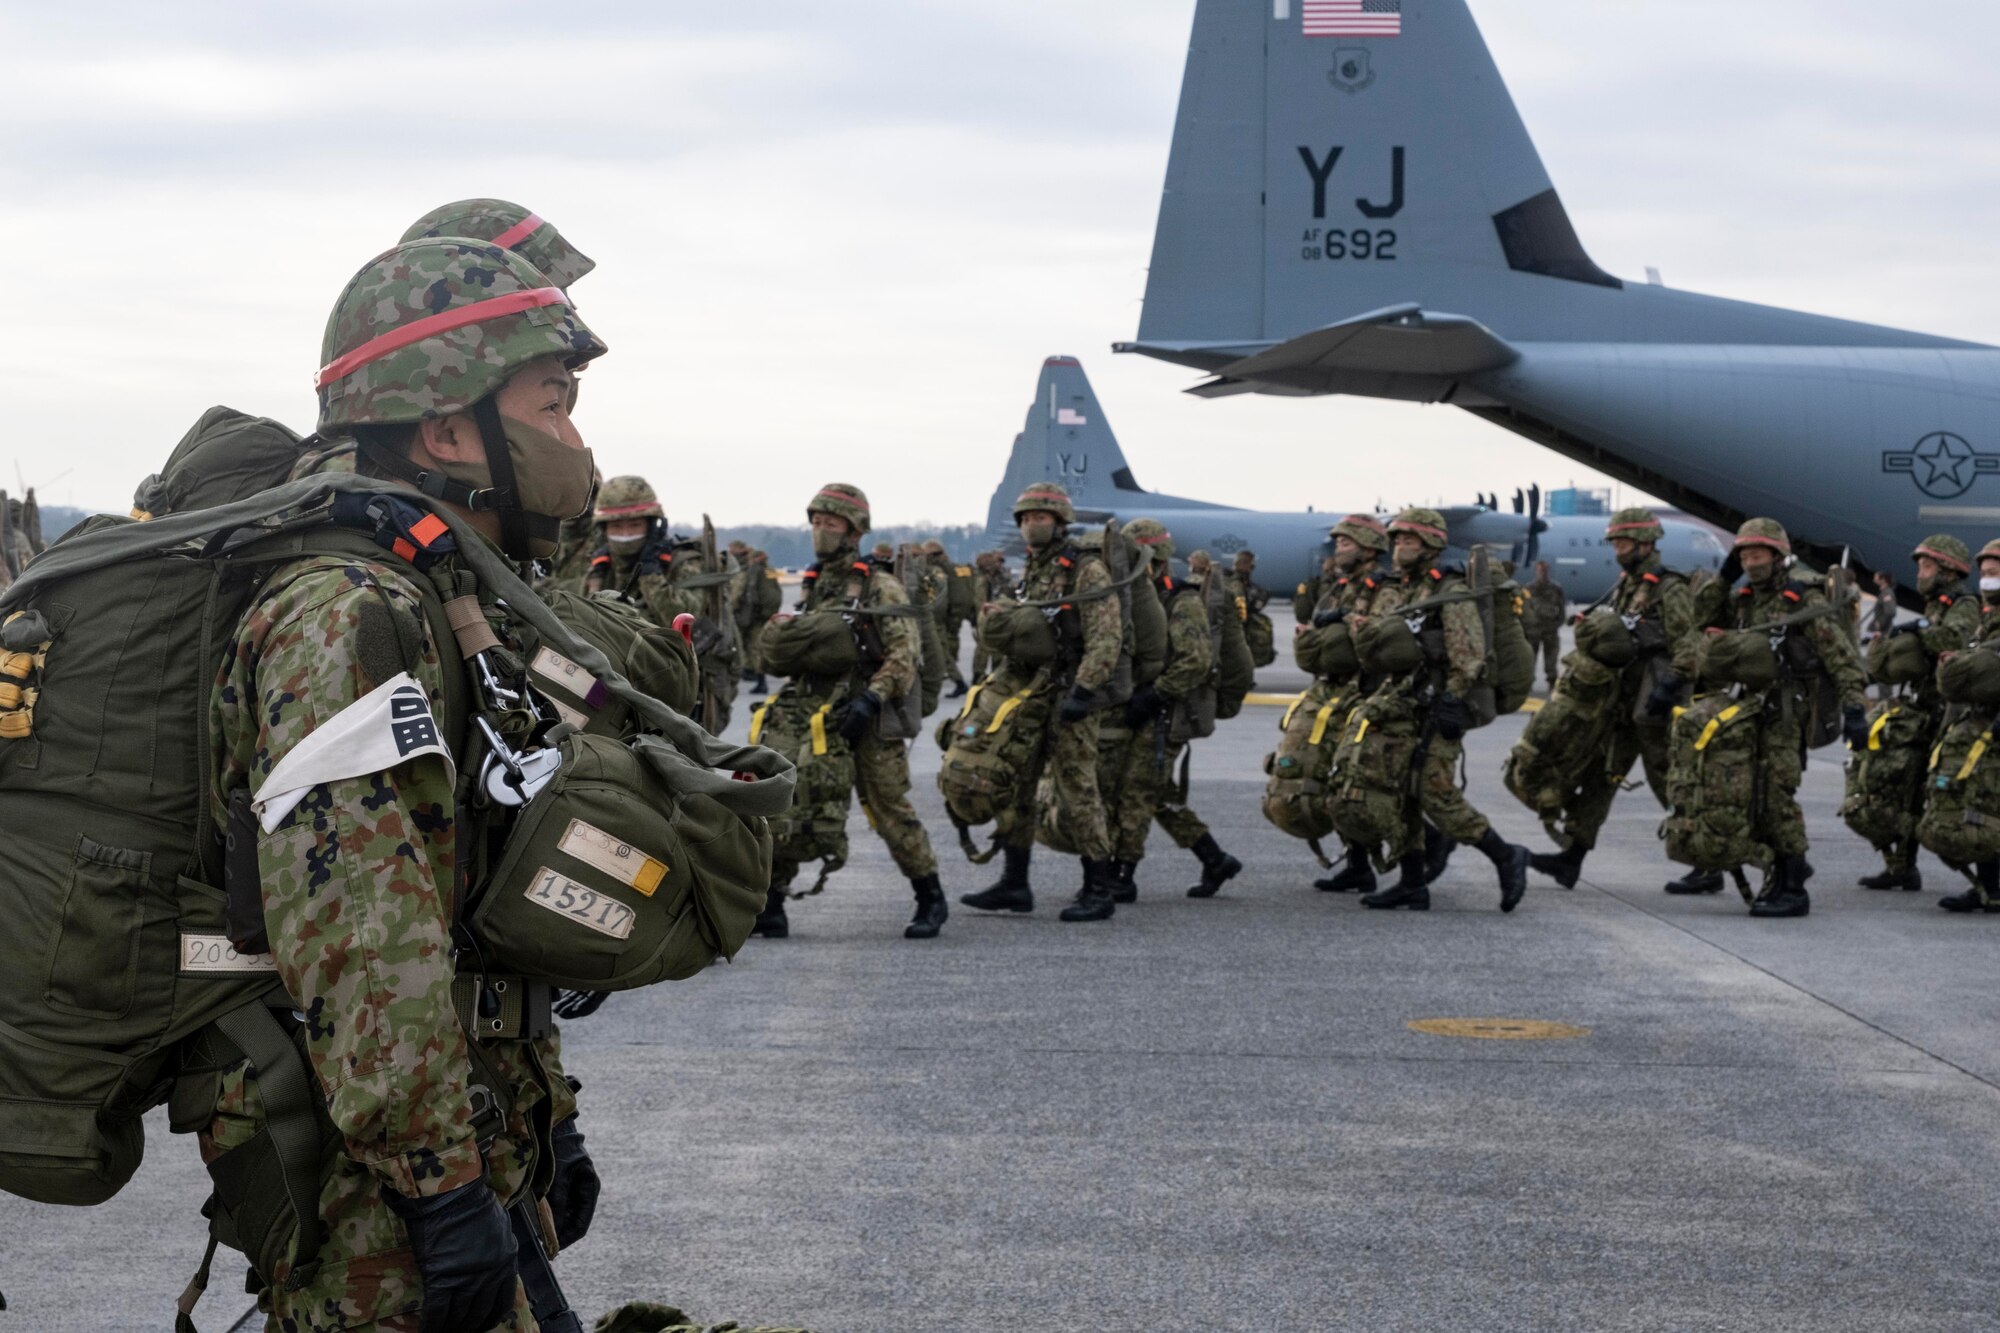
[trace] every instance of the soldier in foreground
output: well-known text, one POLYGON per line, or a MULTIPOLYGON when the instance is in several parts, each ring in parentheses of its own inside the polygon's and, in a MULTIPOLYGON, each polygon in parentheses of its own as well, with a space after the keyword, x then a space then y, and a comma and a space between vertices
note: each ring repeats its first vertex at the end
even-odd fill
POLYGON ((1942 659, 1937 682, 1941 692, 1947 677, 1985 662, 1988 692, 1954 690, 1955 699, 1946 713, 1925 786, 1925 808, 1918 831, 1926 846, 1968 875, 1972 882, 1964 891, 1940 898, 1939 907, 1957 913, 2000 913, 2000 836, 1991 831, 1990 812, 2000 808, 2000 772, 1994 769, 1996 728, 2000 725, 2000 637, 2000 538, 1984 545, 1976 558, 1979 616, 1971 647, 1942 659), (1968 818, 1969 811, 1980 816, 1978 822, 1968 818))
POLYGON ((710 571, 700 541, 670 534, 662 505, 653 487, 642 477, 628 475, 612 478, 601 487, 593 514, 601 543, 593 555, 583 588, 589 596, 613 595, 645 611, 661 628, 672 628, 679 614, 694 616, 694 644, 703 680, 700 722, 714 735, 726 728, 739 683, 740 648, 726 590, 732 574, 726 569, 710 571))
MULTIPOLYGON (((1561 851, 1532 856, 1532 868, 1572 889, 1635 759, 1642 762, 1645 779, 1662 808, 1666 806, 1671 712, 1682 696, 1684 672, 1691 672, 1692 597, 1686 576, 1665 566, 1656 549, 1665 532, 1651 511, 1633 507, 1614 514, 1605 531, 1622 571, 1606 608, 1594 609, 1578 627, 1576 653, 1560 683, 1552 683, 1547 730, 1563 729, 1569 736, 1551 738, 1556 745, 1587 733, 1596 743, 1578 749, 1576 768, 1557 779, 1566 791, 1558 815, 1543 818, 1561 851)), ((1538 735, 1525 734, 1511 761, 1516 768, 1531 761, 1538 735)), ((1531 596, 1547 581, 1547 565, 1539 562, 1531 596)))
POLYGON ((1562 588, 1550 578, 1550 567, 1546 561, 1536 561, 1534 580, 1527 585, 1523 625, 1531 645, 1540 659, 1549 690, 1554 691, 1558 678, 1561 653, 1560 632, 1567 615, 1567 598, 1562 588))
POLYGON ((907 744, 921 718, 900 729, 890 724, 909 717, 919 689, 919 626, 903 587, 884 562, 862 558, 858 546, 872 525, 868 496, 857 486, 835 482, 822 487, 806 506, 817 561, 806 571, 795 617, 781 617, 766 632, 766 651, 774 673, 783 674, 781 656, 789 643, 813 630, 824 631, 835 651, 824 662, 808 660, 756 717, 752 741, 782 731, 800 767, 799 804, 776 848, 766 906, 754 929, 767 939, 788 937, 786 898, 804 860, 819 858, 827 863, 819 884, 846 859, 845 817, 848 783, 912 890, 916 906, 904 938, 936 938, 949 915, 931 842, 911 804, 907 744))

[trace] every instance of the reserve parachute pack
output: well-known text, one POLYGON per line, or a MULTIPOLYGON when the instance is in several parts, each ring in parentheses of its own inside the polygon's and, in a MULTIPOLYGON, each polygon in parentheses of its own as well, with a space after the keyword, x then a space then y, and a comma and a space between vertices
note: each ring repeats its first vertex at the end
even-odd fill
POLYGON ((782 677, 844 678, 856 670, 862 659, 854 628, 846 617, 835 611, 812 611, 772 621, 765 630, 761 646, 765 670, 782 677))
POLYGON ((1936 679, 1941 696, 1948 702, 1983 709, 2000 708, 2000 638, 1994 638, 1974 648, 1951 654, 1938 665, 1936 679))
POLYGON ((1767 865, 1774 858, 1771 849, 1753 836, 1762 801, 1760 768, 1763 757, 1762 699, 1755 695, 1740 700, 1723 691, 1698 695, 1674 718, 1670 735, 1671 758, 1667 785, 1670 810, 1660 829, 1668 858, 1705 873, 1736 869, 1748 864, 1767 865))
POLYGON ((1931 675, 1931 662, 1918 633, 1891 633, 1880 636, 1867 646, 1865 663, 1870 679, 1878 683, 1894 686, 1917 684, 1931 675))
POLYGON ((1605 746, 1615 724, 1621 685, 1621 672, 1587 654, 1579 647, 1564 664, 1563 672, 1543 707, 1531 716, 1503 766, 1503 782, 1509 792, 1536 814, 1553 833, 1569 800, 1589 782, 1621 781, 1622 776, 1605 773, 1605 746))
POLYGON ((1844 796, 1839 812, 1850 829, 1878 848, 1913 837, 1932 748, 1933 721, 1926 711, 1903 699, 1877 703, 1868 711, 1868 737, 1865 746, 1851 750, 1845 763, 1844 796))
POLYGON ((1058 694, 1058 683, 1046 668, 1024 675, 1005 665, 971 688, 957 714, 940 723, 935 737, 944 753, 936 780, 963 850, 974 864, 984 864, 1010 838, 1020 812, 1034 808, 1027 785, 1034 778, 1047 738, 1058 694), (996 827, 993 844, 982 853, 972 842, 971 830, 990 823, 996 827))
POLYGON ((1505 578, 1484 545, 1474 545, 1461 584, 1371 618, 1355 644, 1364 669, 1388 675, 1405 675, 1425 663, 1447 669, 1442 627, 1433 620, 1433 613, 1453 604, 1471 602, 1477 607, 1485 650, 1486 673, 1465 698, 1472 728, 1487 726, 1499 716, 1518 711, 1532 691, 1534 654, 1521 620, 1525 596, 1513 582, 1505 578), (1409 638, 1396 630, 1400 622, 1409 638))
MULTIPOLYGON (((1062 594, 1045 600, 1001 599, 981 617, 976 633, 980 646, 1018 677, 1049 669, 1068 673, 1082 647, 1077 605, 1105 598, 1115 599, 1120 617, 1120 646, 1110 679, 1096 691, 1098 709, 1114 708, 1128 701, 1134 689, 1136 636, 1133 605, 1134 585, 1145 576, 1145 567, 1137 562, 1138 547, 1113 524, 1073 536, 1057 556, 1067 573, 1062 594), (1109 577, 1109 587, 1081 594, 1073 591, 1086 563, 1102 563, 1109 577)), ((1165 664, 1164 638, 1157 649, 1160 663, 1165 664)))
POLYGON ((1286 709, 1279 723, 1281 738, 1277 749, 1266 757, 1265 769, 1268 779, 1261 810, 1268 821, 1287 835, 1305 840, 1324 867, 1333 864, 1318 844, 1335 829, 1330 802, 1329 776, 1344 728, 1346 710, 1350 705, 1340 687, 1317 680, 1303 695, 1286 709))
POLYGON ((1922 845, 1957 870, 2000 855, 2000 753, 1996 753, 1996 727, 1991 713, 1964 716, 1948 726, 1930 757, 1925 777, 1925 804, 1915 832, 1922 845))
MULTIPOLYGON (((790 808, 771 821, 775 859, 799 865, 820 862, 820 870, 812 886, 794 897, 821 893, 831 875, 846 865, 849 849, 846 826, 855 786, 856 769, 852 749, 840 733, 837 712, 844 693, 818 694, 787 686, 752 713, 749 737, 752 744, 771 748, 794 763, 798 784, 790 808)), ((798 616, 790 625, 805 621, 838 624, 851 648, 854 635, 837 613, 821 612, 798 616)))
POLYGON ((1269 617, 1262 611, 1249 606, 1246 599, 1239 598, 1239 610, 1243 620, 1246 644, 1250 652, 1253 669, 1271 665, 1277 660, 1274 625, 1269 617))
POLYGON ((1383 688, 1368 697, 1347 713, 1328 776, 1330 820, 1342 840, 1350 845, 1373 849, 1377 869, 1389 869, 1410 848, 1405 844, 1415 820, 1419 758, 1424 742, 1421 710, 1415 698, 1401 688, 1383 688))
MULTIPOLYGON (((378 562, 406 571, 440 652, 456 646, 469 665, 450 672, 438 730, 470 736, 480 670, 510 665, 466 581, 573 667, 576 704, 627 708, 635 734, 612 741, 546 713, 538 725, 573 750, 621 747, 647 810, 647 857, 665 867, 647 891, 582 844, 566 851, 560 843, 594 811, 608 840, 626 828, 599 797, 575 804, 584 772, 550 783, 559 765, 475 741, 459 749, 462 791, 490 776, 521 805, 538 803, 557 846, 525 848, 502 892, 537 898, 538 951, 587 959, 609 927, 652 955, 638 968, 598 969, 601 988, 674 975, 740 948, 761 903, 769 856, 764 819, 790 804, 791 766, 770 752, 722 745, 669 706, 637 690, 601 646, 567 628, 463 522, 420 496, 368 478, 328 474, 145 523, 111 522, 57 544, 0 599, 0 663, 12 688, 0 691, 0 826, 7 828, 8 854, 0 864, 0 1049, 0 1188, 39 1201, 89 1205, 113 1196, 137 1167, 143 1148, 140 1116, 166 1096, 171 1050, 190 1034, 279 1000, 275 960, 255 952, 262 921, 231 923, 222 810, 236 794, 215 792, 207 703, 239 619, 272 571, 313 555, 378 562), (436 570, 446 589, 419 568, 454 542, 460 560, 436 570)), ((497 947, 485 959, 497 971, 524 961, 497 947)), ((210 412, 202 421, 242 428, 243 414, 210 412)), ((404 695, 391 690, 378 704, 389 719, 404 695)), ((213 493, 198 483, 176 492, 184 498, 213 493)))
POLYGON ((1210 623, 1213 662, 1212 679, 1215 698, 1213 717, 1226 720, 1238 715, 1255 684, 1255 660, 1245 632, 1245 620, 1240 600, 1228 591, 1224 577, 1219 569, 1212 565, 1201 588, 1210 623))

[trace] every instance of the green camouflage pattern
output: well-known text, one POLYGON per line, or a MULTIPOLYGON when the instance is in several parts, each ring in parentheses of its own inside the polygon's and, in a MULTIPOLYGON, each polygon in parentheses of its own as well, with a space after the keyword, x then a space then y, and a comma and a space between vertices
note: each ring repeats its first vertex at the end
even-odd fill
POLYGON ((853 536, 857 538, 871 530, 871 509, 867 496, 861 488, 847 483, 833 482, 823 486, 806 507, 808 522, 814 513, 826 513, 843 518, 854 527, 853 536))
MULTIPOLYGON (((1379 562, 1371 559, 1330 583, 1313 609, 1314 614, 1324 611, 1341 610, 1364 617, 1374 610, 1380 593, 1388 581, 1379 568, 1379 562)), ((1352 633, 1345 625, 1315 628, 1310 626, 1310 615, 1306 626, 1294 638, 1294 659, 1305 669, 1312 670, 1317 679, 1333 685, 1344 684, 1358 672, 1349 672, 1337 679, 1317 669, 1330 656, 1322 651, 1324 641, 1340 633, 1352 633)))
POLYGON ((1850 749, 1845 768, 1841 817, 1848 827, 1882 853, 1888 870, 1900 871, 1912 864, 1916 826, 1925 806, 1925 779, 1940 716, 1912 700, 1888 700, 1875 704, 1868 713, 1869 739, 1865 746, 1850 749))
MULTIPOLYGON (((684 613, 695 617, 694 644, 705 692, 720 703, 721 717, 702 719, 705 727, 717 735, 727 726, 740 683, 742 652, 739 643, 709 616, 708 588, 690 584, 708 571, 699 543, 680 540, 650 543, 636 552, 620 552, 606 545, 595 551, 582 585, 586 596, 614 596, 644 612, 658 627, 671 630, 676 617, 684 613)), ((606 491, 621 478, 606 483, 606 491)))
POLYGON ((1657 517, 1651 510, 1643 507, 1629 507, 1618 511, 1612 515, 1607 524, 1605 535, 1606 539, 1624 538, 1639 542, 1661 542, 1664 538, 1664 529, 1657 517))
POLYGON ((1956 869, 2000 856, 2000 740, 1994 735, 1995 719, 1991 710, 1973 710, 1956 719, 1942 735, 1925 776, 1926 801, 1916 832, 1921 844, 1956 869))
MULTIPOLYGON (((400 238, 404 242, 443 237, 465 237, 492 242, 514 231, 536 214, 518 204, 498 199, 466 199, 436 207, 417 221, 400 238)), ((553 225, 543 221, 507 247, 565 290, 595 268, 594 262, 575 248, 553 225)))
MULTIPOLYGON (((1126 726, 1121 710, 1114 709, 1100 717, 1099 791, 1113 845, 1112 858, 1136 864, 1143 859, 1148 830, 1157 817, 1176 839, 1200 819, 1178 802, 1170 779, 1184 743, 1168 741, 1162 761, 1153 723, 1134 729, 1126 726)), ((1209 679, 1213 650, 1206 612, 1199 595, 1156 571, 1153 585, 1165 602, 1168 649, 1165 666, 1152 682, 1153 688, 1170 704, 1184 700, 1209 679)))
MULTIPOLYGON (((327 433, 347 425, 411 423, 461 412, 495 391, 525 363, 556 355, 572 366, 600 356, 607 348, 565 301, 500 315, 432 334, 319 386, 319 429, 327 433)), ((496 298, 549 286, 545 276, 517 255, 486 245, 429 240, 404 243, 372 260, 351 279, 333 308, 322 340, 321 363, 324 368, 372 340, 427 318, 496 298)))
POLYGON ((1442 515, 1436 510, 1419 506, 1413 506, 1402 509, 1386 527, 1391 541, 1398 532, 1410 532, 1422 538, 1427 546, 1440 551, 1447 546, 1447 526, 1442 515))
MULTIPOLYGON (((1087 557, 1075 561, 1074 569, 1064 564, 1064 543, 1057 542, 1038 552, 1029 552, 1021 586, 1022 601, 1051 601, 1111 587, 1110 572, 1101 558, 1087 557)), ((1076 608, 1082 639, 1082 653, 1073 678, 1075 683, 1094 690, 1104 688, 1116 668, 1121 647, 1122 619, 1117 598, 1110 596, 1077 602, 1076 608)))
POLYGON ((1018 521, 1024 513, 1039 511, 1053 513, 1061 523, 1073 523, 1075 516, 1074 507, 1065 487, 1053 481, 1042 481, 1034 484, 1025 489, 1013 504, 1012 515, 1018 521))
POLYGON ((591 517, 596 525, 623 518, 648 518, 664 521, 665 513, 656 491, 645 478, 634 475, 612 477, 600 486, 591 517))
POLYGON ((1365 550, 1380 553, 1388 551, 1389 542, 1386 528, 1373 515, 1358 513, 1347 516, 1337 523, 1329 531, 1329 538, 1343 536, 1347 537, 1365 550))
POLYGON ((1733 544, 1733 550, 1752 545, 1766 546, 1785 556, 1792 552, 1788 535, 1781 523, 1774 519, 1762 517, 1752 517, 1740 526, 1733 544))
POLYGON ((1763 710, 1759 699, 1735 700, 1728 693, 1716 692, 1694 697, 1672 722, 1668 795, 1670 811, 1661 828, 1668 858, 1707 873, 1748 865, 1769 866, 1776 856, 1805 854, 1806 837, 1795 795, 1802 773, 1802 723, 1763 710))
POLYGON ((1972 558, 1968 548, 1959 538, 1949 534, 1935 534, 1927 538, 1912 551, 1912 558, 1928 556, 1940 562, 1960 575, 1969 574, 1972 566, 1972 558))

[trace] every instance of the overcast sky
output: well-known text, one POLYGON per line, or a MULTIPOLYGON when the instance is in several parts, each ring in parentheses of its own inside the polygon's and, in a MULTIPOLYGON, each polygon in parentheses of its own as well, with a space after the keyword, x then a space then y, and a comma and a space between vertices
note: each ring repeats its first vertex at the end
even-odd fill
MULTIPOLYGON (((705 507, 721 522, 795 521, 809 490, 835 475, 865 485, 885 520, 978 521, 1048 353, 1081 355, 1137 476, 1150 487, 1262 508, 1329 508, 1593 480, 1576 466, 1452 410, 1346 399, 1197 401, 1180 393, 1194 373, 1107 350, 1135 330, 1189 27, 1192 0, 891 0, 541 4, 490 2, 418 25, 402 3, 81 3, 0 6, 0 244, 10 258, 0 377, 8 406, 0 485, 20 471, 51 500, 119 510, 203 408, 221 402, 310 428, 320 334, 331 301, 352 271, 434 204, 474 194, 515 198, 549 217, 600 263, 577 297, 614 352, 592 371, 577 418, 606 472, 650 473, 678 521, 705 507)), ((1628 279, 1658 265, 1673 286, 2000 343, 1993 232, 2000 187, 2000 85, 1988 69, 2000 32, 1993 0, 1941 0, 1904 12, 1861 0, 1472 0, 1499 64, 1594 260, 1628 279)))

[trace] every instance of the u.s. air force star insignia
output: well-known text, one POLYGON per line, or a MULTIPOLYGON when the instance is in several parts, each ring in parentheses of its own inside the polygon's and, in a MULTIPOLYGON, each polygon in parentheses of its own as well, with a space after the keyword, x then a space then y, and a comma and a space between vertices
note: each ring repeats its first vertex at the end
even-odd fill
POLYGON ((1923 493, 1935 498, 1950 499, 1964 494, 1982 474, 2000 474, 2000 455, 1979 454, 1963 437, 1947 432, 1935 432, 1920 439, 1912 449, 1905 451, 1885 451, 1882 455, 1882 471, 1910 475, 1923 493))

